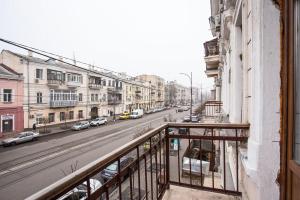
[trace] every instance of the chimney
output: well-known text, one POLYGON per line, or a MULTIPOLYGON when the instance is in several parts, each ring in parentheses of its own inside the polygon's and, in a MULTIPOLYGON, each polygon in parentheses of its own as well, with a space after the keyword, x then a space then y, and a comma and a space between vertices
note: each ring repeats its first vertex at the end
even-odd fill
POLYGON ((33 52, 29 50, 28 51, 28 57, 33 57, 33 52))

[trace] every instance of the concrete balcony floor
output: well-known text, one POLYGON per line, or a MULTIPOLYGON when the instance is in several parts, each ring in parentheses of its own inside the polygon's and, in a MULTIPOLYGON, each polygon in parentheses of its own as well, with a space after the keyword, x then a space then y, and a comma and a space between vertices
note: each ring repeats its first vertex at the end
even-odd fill
POLYGON ((171 185, 169 190, 166 190, 166 191, 163 197, 163 200, 240 200, 241 198, 239 197, 228 195, 205 191, 192 189, 183 187, 175 186, 171 185))

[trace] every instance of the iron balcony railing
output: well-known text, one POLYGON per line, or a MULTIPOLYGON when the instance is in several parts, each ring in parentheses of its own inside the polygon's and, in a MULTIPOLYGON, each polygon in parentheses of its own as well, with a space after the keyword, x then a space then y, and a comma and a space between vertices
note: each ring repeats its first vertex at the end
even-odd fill
POLYGON ((222 111, 222 109, 223 103, 220 101, 209 101, 205 102, 205 110, 204 108, 205 116, 208 117, 215 117, 219 116, 222 111))
POLYGON ((51 108, 64 107, 75 107, 77 104, 78 103, 77 100, 57 100, 55 101, 50 101, 50 106, 51 108))
POLYGON ((152 130, 108 154, 98 159, 27 198, 27 200, 36 200, 72 198, 100 199, 104 200, 113 199, 162 199, 163 195, 170 185, 176 185, 191 188, 239 196, 242 195, 240 190, 239 183, 240 179, 239 172, 239 146, 247 141, 246 131, 249 129, 249 124, 211 124, 189 123, 168 123, 152 130))

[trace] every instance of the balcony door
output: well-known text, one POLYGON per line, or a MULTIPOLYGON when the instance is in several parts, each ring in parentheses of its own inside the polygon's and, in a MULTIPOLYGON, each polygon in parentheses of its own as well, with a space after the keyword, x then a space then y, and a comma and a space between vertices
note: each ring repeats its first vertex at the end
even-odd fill
POLYGON ((283 53, 282 80, 282 89, 281 93, 282 103, 282 119, 281 152, 281 175, 280 179, 281 183, 281 199, 296 200, 300 200, 300 0, 289 0, 284 1, 283 9, 284 13, 283 18, 284 22, 283 26, 285 30, 282 35, 283 53))

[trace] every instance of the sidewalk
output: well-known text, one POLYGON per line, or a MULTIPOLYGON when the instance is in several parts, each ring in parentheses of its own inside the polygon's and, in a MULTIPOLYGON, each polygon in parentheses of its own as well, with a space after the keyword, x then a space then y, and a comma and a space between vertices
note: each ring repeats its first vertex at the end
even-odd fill
MULTIPOLYGON (((45 134, 44 132, 44 128, 43 126, 39 127, 38 126, 36 131, 40 133, 39 137, 43 137, 45 136, 57 134, 61 133, 65 133, 71 131, 71 128, 73 124, 77 122, 78 121, 74 121, 72 122, 68 122, 66 123, 67 127, 65 128, 61 128, 65 126, 65 124, 64 123, 60 124, 52 125, 46 127, 47 131, 48 130, 45 134)), ((9 138, 16 136, 18 133, 19 132, 15 132, 13 133, 7 133, 0 137, 0 144, 1 146, 1 142, 6 139, 9 138)), ((113 118, 111 115, 110 117, 106 117, 108 121, 108 125, 109 124, 113 123, 113 118)), ((30 131, 33 129, 26 129, 28 130, 23 130, 26 131, 30 131)), ((115 123, 116 123, 120 120, 116 120, 115 123)))

